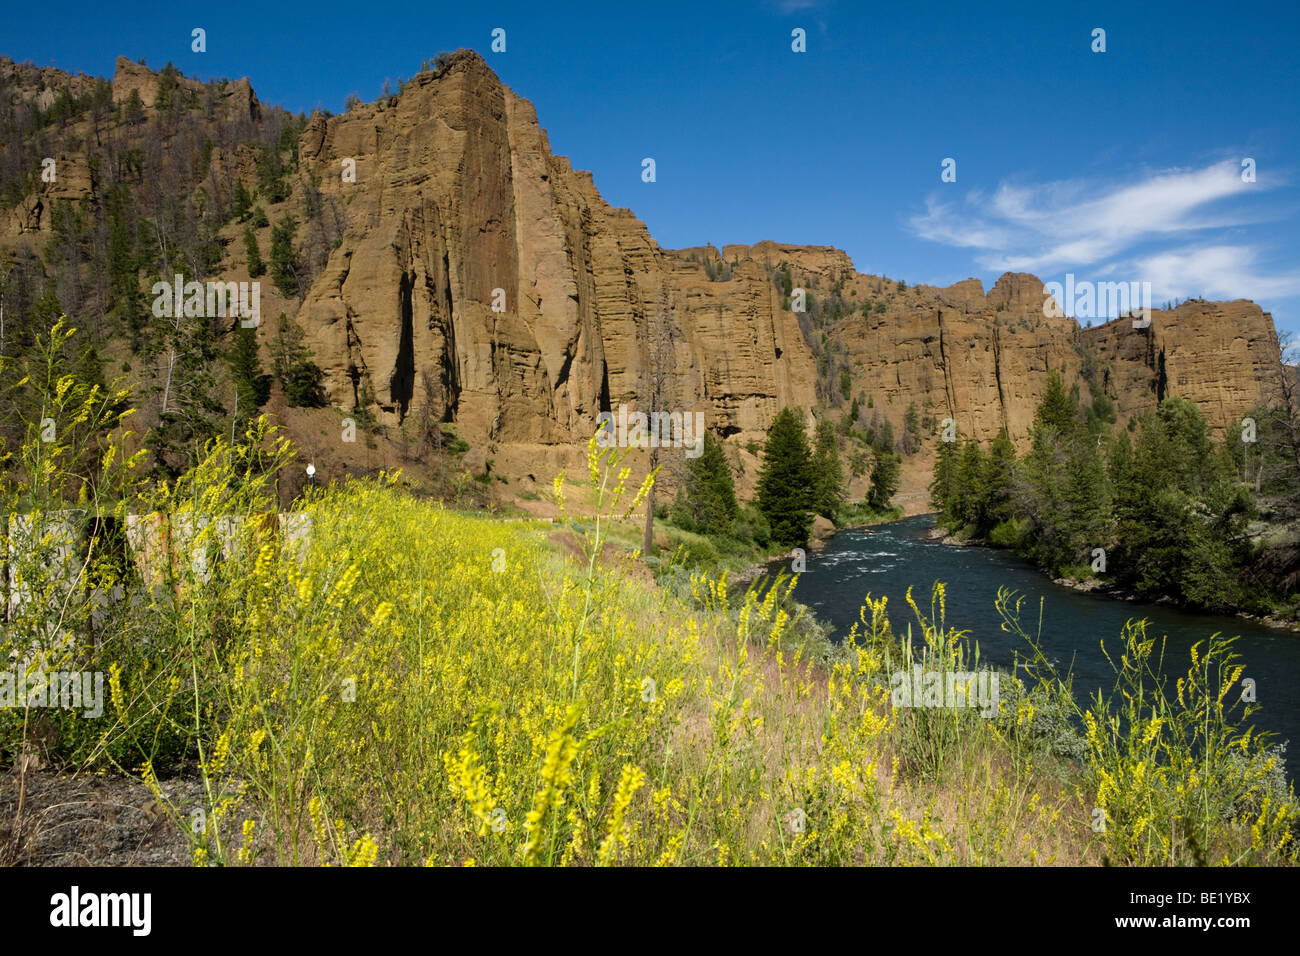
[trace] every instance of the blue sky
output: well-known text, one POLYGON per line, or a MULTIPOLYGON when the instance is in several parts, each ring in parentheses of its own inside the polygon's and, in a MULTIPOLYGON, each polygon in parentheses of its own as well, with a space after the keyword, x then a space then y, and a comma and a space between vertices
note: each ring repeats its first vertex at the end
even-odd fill
POLYGON ((188 75, 250 77, 261 100, 297 111, 320 106, 339 113, 349 92, 370 99, 443 49, 478 49, 506 83, 535 104, 554 151, 589 170, 607 201, 633 209, 664 247, 772 240, 843 247, 861 270, 941 286, 974 275, 989 285, 1005 270, 1033 272, 1045 281, 1150 281, 1157 305, 1173 297, 1252 298, 1273 312, 1281 328, 1300 330, 1300 8, 1294 1, 1241 4, 1135 2, 962 4, 784 0, 749 3, 480 3, 385 5, 324 0, 311 4, 113 4, 12 4, 0 25, 0 55, 110 76, 118 53, 161 67, 169 58, 188 75), (191 28, 207 30, 207 53, 190 52, 191 28), (656 160, 657 182, 641 182, 642 158, 656 160), (957 182, 940 182, 943 159, 956 159, 957 182), (506 52, 491 52, 491 30, 506 29, 506 52), (805 29, 807 53, 792 52, 791 30, 805 29), (1094 28, 1106 30, 1106 52, 1092 52, 1094 28), (1242 182, 1241 161, 1255 160, 1255 182, 1242 182))

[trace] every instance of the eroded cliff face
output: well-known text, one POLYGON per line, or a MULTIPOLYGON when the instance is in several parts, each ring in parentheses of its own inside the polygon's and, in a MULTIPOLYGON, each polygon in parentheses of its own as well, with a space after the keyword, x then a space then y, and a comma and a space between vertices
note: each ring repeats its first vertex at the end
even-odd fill
MULTIPOLYGON (((854 363, 854 390, 884 397, 885 414, 898 426, 906 406, 914 403, 920 412, 936 419, 953 418, 961 435, 988 441, 1004 428, 1015 441, 1025 438, 1051 369, 1059 370, 1068 381, 1078 381, 1082 357, 1078 349, 1078 328, 1072 319, 1044 317, 1043 283, 1030 275, 1007 274, 985 296, 981 283, 973 278, 943 289, 920 287, 891 295, 883 312, 853 316, 841 323, 835 332, 848 347, 854 363)), ((1085 400, 1088 396, 1086 382, 1081 386, 1085 400)))
MULTIPOLYGON (((247 78, 222 83, 211 102, 207 103, 207 90, 203 84, 177 73, 170 77, 177 88, 193 97, 195 102, 222 114, 227 119, 257 120, 261 113, 260 105, 247 78)), ((116 61, 112 89, 112 103, 127 104, 134 93, 139 96, 142 105, 149 108, 155 105, 163 85, 164 72, 156 72, 146 66, 134 62, 120 55, 116 61)))
POLYGON ((1125 418, 1151 408, 1167 395, 1175 395, 1195 401, 1210 422, 1219 430, 1239 427, 1241 417, 1256 405, 1278 401, 1277 383, 1280 372, 1278 345, 1271 316, 1250 301, 1214 302, 1190 300, 1169 311, 1152 310, 1150 328, 1135 330, 1131 319, 1116 320, 1083 332, 1084 339, 1094 348, 1108 394, 1114 394, 1118 413, 1125 418))
MULTIPOLYGON (((1073 318, 1049 317, 1042 281, 1028 274, 1005 274, 987 292, 976 278, 938 289, 859 273, 841 249, 772 242, 664 251, 632 213, 604 202, 589 175, 553 153, 532 105, 505 87, 477 53, 461 51, 409 81, 400 94, 311 121, 299 139, 300 181, 288 203, 267 209, 274 221, 299 212, 304 181, 315 178, 346 226, 299 304, 263 283, 264 315, 295 314, 323 371, 330 401, 346 412, 363 406, 388 426, 415 417, 448 423, 475 449, 467 464, 542 483, 579 457, 603 410, 648 410, 658 388, 660 408, 704 413, 706 426, 730 442, 742 493, 752 489, 756 460, 744 450, 787 404, 839 419, 858 396, 864 419, 889 419, 900 434, 908 405, 936 423, 952 417, 963 436, 989 441, 1002 429, 1023 444, 1051 370, 1058 370, 1087 403, 1096 387, 1111 395, 1122 422, 1173 393, 1197 401, 1217 430, 1233 427, 1251 407, 1272 397, 1279 365, 1271 317, 1250 302, 1188 302, 1135 330, 1129 318, 1082 330, 1073 318), (817 309, 797 315, 788 296, 791 285, 806 289, 817 309)), ((50 230, 44 209, 53 199, 94 200, 85 158, 59 153, 59 182, 39 185, 13 212, 4 232, 16 239, 50 230)), ((208 90, 181 77, 178 84, 210 115, 250 129, 264 112, 246 79, 208 90)), ((90 90, 95 81, 1 62, 0 76, 19 96, 50 96, 47 84, 90 90)), ((110 90, 115 104, 139 99, 147 110, 159 95, 161 75, 121 58, 110 90)), ((256 149, 217 142, 210 163, 223 179, 257 188, 256 149)), ((237 224, 226 227, 225 279, 247 279, 237 224)), ((259 334, 265 346, 276 325, 269 321, 259 334)), ((923 476, 925 454, 908 461, 923 476)))
POLYGON ((463 50, 441 69, 416 76, 401 95, 314 123, 303 136, 302 156, 347 206, 350 226, 298 316, 311 337, 333 401, 345 407, 370 400, 389 424, 427 406, 437 420, 457 422, 470 442, 546 446, 586 441, 602 409, 648 408, 658 366, 667 368, 665 402, 674 409, 705 411, 707 425, 721 436, 758 437, 782 405, 817 406, 817 360, 794 312, 785 310, 772 270, 781 266, 824 290, 834 283, 851 312, 824 329, 851 360, 851 394, 870 396, 879 414, 900 426, 908 404, 937 419, 953 417, 963 435, 989 440, 1001 429, 1023 442, 1051 368, 1092 396, 1081 372, 1091 346, 1122 417, 1153 406, 1165 392, 1193 397, 1220 428, 1257 402, 1277 362, 1269 347, 1270 318, 1250 303, 1186 304, 1169 314, 1155 313, 1150 330, 1133 330, 1128 319, 1083 331, 1073 319, 1045 317, 1043 283, 1033 275, 1007 274, 987 292, 973 279, 945 288, 898 289, 890 280, 858 274, 845 253, 828 247, 792 247, 771 242, 672 252, 661 249, 631 212, 604 203, 588 175, 553 154, 531 104, 504 87, 479 56, 463 50), (726 281, 710 281, 703 265, 710 258, 729 267, 726 281), (340 173, 346 160, 356 160, 356 183, 344 182, 340 173), (884 311, 857 311, 866 299, 885 302, 884 311))
POLYGON ((311 337, 333 401, 346 407, 372 398, 384 420, 394 424, 423 406, 472 435, 497 443, 567 444, 592 434, 599 412, 624 404, 646 410, 658 366, 666 368, 663 404, 674 409, 706 411, 710 427, 724 434, 760 430, 784 403, 812 405, 812 360, 793 314, 784 313, 763 268, 751 262, 726 286, 708 283, 697 268, 663 252, 631 212, 612 208, 597 194, 590 176, 552 154, 531 104, 505 89, 477 55, 461 53, 445 68, 415 77, 400 97, 315 124, 304 134, 301 152, 347 205, 350 228, 304 302, 298 319, 311 337), (344 161, 355 160, 356 183, 342 181, 344 161))

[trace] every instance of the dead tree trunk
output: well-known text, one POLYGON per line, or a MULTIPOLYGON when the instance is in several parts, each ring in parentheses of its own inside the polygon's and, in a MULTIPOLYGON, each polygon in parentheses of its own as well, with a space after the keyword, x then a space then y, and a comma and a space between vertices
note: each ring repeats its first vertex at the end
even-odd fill
MULTIPOLYGON (((667 290, 660 287, 652 314, 648 315, 647 348, 649 364, 648 379, 650 427, 655 428, 655 413, 663 410, 669 399, 667 386, 674 366, 673 342, 674 330, 673 311, 668 302, 667 290)), ((653 524, 656 494, 656 488, 652 485, 645 501, 646 512, 644 525, 642 553, 647 558, 652 555, 654 546, 653 524)), ((660 457, 657 443, 651 443, 649 466, 651 473, 659 466, 660 457)))

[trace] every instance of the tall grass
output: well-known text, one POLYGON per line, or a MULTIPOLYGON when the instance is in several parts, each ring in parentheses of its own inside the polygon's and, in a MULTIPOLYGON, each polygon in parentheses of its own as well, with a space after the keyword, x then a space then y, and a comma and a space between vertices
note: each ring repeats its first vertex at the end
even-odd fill
MULTIPOLYGON (((592 503, 576 553, 564 531, 463 513, 411 496, 395 478, 349 482, 313 493, 277 521, 275 477, 293 450, 262 420, 236 445, 215 441, 195 468, 173 484, 121 481, 114 508, 148 531, 119 575, 123 598, 104 610, 91 640, 86 627, 64 625, 66 661, 108 672, 110 704, 100 720, 57 711, 67 731, 46 755, 77 766, 111 767, 141 777, 189 840, 196 864, 573 865, 1215 863, 1294 862, 1295 796, 1276 785, 1276 758, 1223 705, 1237 675, 1229 644, 1215 639, 1195 651, 1186 677, 1170 690, 1152 679, 1154 644, 1137 624, 1124 632, 1115 694, 1079 705, 1066 677, 1047 672, 1009 594, 998 605, 1028 648, 993 718, 965 709, 892 706, 889 679, 915 662, 929 669, 977 670, 979 648, 946 620, 945 591, 936 585, 926 612, 908 594, 910 620, 895 629, 884 598, 868 596, 850 639, 834 648, 802 621, 785 578, 730 595, 725 576, 690 575, 688 595, 655 587, 631 570, 637 555, 609 547, 611 527, 642 503, 648 484, 633 493, 619 455, 590 444, 585 479, 592 503), (179 772, 203 780, 201 805, 169 805, 159 780, 179 772)), ((15 651, 50 623, 68 564, 54 550, 29 566, 33 623, 5 629, 4 650, 15 651)), ((0 745, 11 762, 32 749, 32 722, 5 714, 0 745)), ((554 492, 561 507, 574 484, 559 476, 554 492)))

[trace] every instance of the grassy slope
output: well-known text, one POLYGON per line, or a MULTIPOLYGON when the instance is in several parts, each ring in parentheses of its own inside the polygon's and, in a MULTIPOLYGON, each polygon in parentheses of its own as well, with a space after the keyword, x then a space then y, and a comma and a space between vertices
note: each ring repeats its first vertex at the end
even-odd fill
MULTIPOLYGON (((1201 726, 1223 727, 1192 671, 1180 709, 1144 698, 1125 721, 1094 720, 1075 744, 1079 763, 1054 755, 1050 745, 1069 736, 1060 717, 1064 698, 1047 684, 1026 695, 1006 681, 999 716, 985 720, 969 709, 891 707, 888 676, 911 662, 894 638, 883 601, 864 608, 864 626, 850 646, 831 650, 788 616, 785 591, 734 600, 723 582, 692 576, 686 597, 656 586, 607 540, 612 520, 640 503, 592 449, 593 506, 582 518, 587 535, 458 513, 378 482, 356 482, 318 494, 306 506, 310 533, 270 538, 253 533, 205 579, 185 560, 142 608, 125 601, 91 661, 111 674, 108 724, 95 723, 89 761, 142 771, 147 782, 197 760, 206 795, 199 824, 192 807, 171 806, 199 862, 586 864, 920 863, 1291 862, 1295 801, 1268 789, 1270 769, 1229 727, 1214 741, 1214 761, 1193 760, 1189 734, 1201 726), (1239 744, 1247 762, 1234 764, 1220 753, 1239 744), (1112 825, 1094 832, 1098 804, 1112 825)), ((265 508, 255 489, 231 495, 238 477, 217 449, 210 463, 153 505, 170 512, 265 508)), ((943 591, 905 612, 930 667, 966 669, 975 649, 943 623, 943 591)), ((1124 653, 1142 662, 1146 639, 1135 633, 1124 653)), ((222 528, 210 524, 196 543, 218 547, 222 528)))

